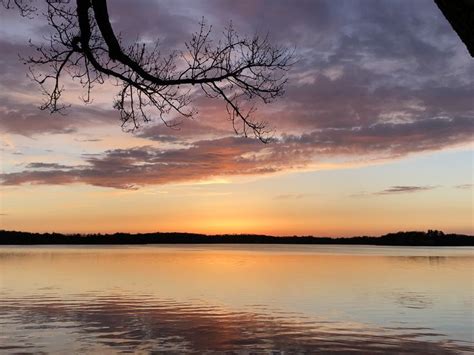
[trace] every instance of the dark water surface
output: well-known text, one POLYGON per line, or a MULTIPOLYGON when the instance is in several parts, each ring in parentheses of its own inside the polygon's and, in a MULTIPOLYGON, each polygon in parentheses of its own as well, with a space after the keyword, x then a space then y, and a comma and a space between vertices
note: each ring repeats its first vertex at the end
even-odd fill
POLYGON ((161 352, 184 353, 275 354, 329 352, 453 354, 474 352, 474 312, 473 307, 474 285, 474 248, 432 248, 296 245, 165 245, 161 246, 65 247, 0 247, 0 353, 140 353, 161 352))

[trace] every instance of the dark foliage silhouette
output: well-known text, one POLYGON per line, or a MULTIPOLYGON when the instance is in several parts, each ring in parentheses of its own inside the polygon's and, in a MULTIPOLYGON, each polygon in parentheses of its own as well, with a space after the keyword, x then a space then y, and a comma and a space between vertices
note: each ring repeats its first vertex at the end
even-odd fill
MULTIPOLYGON (((38 56, 26 58, 25 63, 30 65, 31 76, 41 87, 46 98, 41 108, 54 113, 65 109, 60 100, 64 89, 61 83, 63 76, 67 75, 79 81, 84 89, 83 101, 91 102, 91 91, 95 85, 103 84, 106 80, 120 87, 113 106, 119 111, 124 126, 135 129, 143 122, 157 116, 167 125, 175 125, 167 119, 173 114, 183 117, 193 117, 197 112, 191 106, 192 86, 198 87, 207 97, 222 99, 226 105, 227 112, 236 133, 245 135, 252 134, 263 142, 268 142, 270 130, 267 123, 253 120, 252 116, 256 108, 256 101, 260 100, 267 103, 283 94, 286 81, 286 72, 292 64, 292 52, 284 48, 271 45, 267 36, 242 37, 229 25, 220 41, 216 43, 211 39, 211 28, 202 21, 200 28, 185 45, 185 50, 165 56, 161 54, 158 43, 152 46, 137 42, 127 45, 116 34, 111 24, 106 0, 41 0, 46 6, 46 20, 52 32, 48 42, 36 47, 38 56)), ((0 0, 5 8, 18 8, 22 16, 29 17, 39 12, 33 0, 0 0)))
POLYGON ((171 243, 178 244, 258 244, 344 244, 367 245, 396 245, 419 246, 474 246, 474 236, 451 234, 445 234, 440 231, 429 230, 428 232, 420 232, 416 231, 392 233, 378 237, 364 236, 345 238, 338 238, 302 236, 273 237, 275 236, 238 234, 232 235, 211 235, 188 233, 156 233, 134 234, 123 233, 107 234, 90 234, 86 235, 76 234, 67 235, 58 233, 34 233, 11 231, 0 231, 0 245, 56 244, 161 244, 171 243))
POLYGON ((471 56, 474 57, 474 0, 435 0, 435 2, 460 38, 466 46, 471 56))

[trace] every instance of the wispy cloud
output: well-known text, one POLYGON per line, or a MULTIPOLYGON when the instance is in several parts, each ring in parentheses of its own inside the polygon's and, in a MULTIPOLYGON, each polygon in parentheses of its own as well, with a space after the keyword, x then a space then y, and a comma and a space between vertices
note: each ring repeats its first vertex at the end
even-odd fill
POLYGON ((28 163, 26 166, 27 169, 52 169, 56 170, 61 169, 69 169, 73 168, 71 166, 55 163, 34 162, 33 162, 32 163, 28 163))
POLYGON ((474 187, 474 184, 470 183, 466 184, 462 184, 453 186, 458 189, 470 189, 474 187))
POLYGON ((438 188, 438 186, 392 186, 382 191, 374 193, 376 195, 388 195, 393 194, 412 193, 425 191, 432 190, 438 188))
POLYGON ((414 193, 432 190, 441 187, 439 186, 425 186, 403 185, 395 185, 397 186, 392 186, 380 191, 375 192, 363 191, 349 195, 350 197, 355 198, 366 198, 375 196, 392 195, 401 194, 414 193))
POLYGON ((275 156, 259 157, 255 156, 255 152, 261 151, 264 146, 257 141, 241 138, 230 137, 216 140, 207 140, 196 142, 192 147, 166 150, 162 150, 148 146, 129 149, 123 149, 109 150, 102 154, 92 154, 84 156, 84 165, 73 167, 56 166, 49 163, 34 163, 29 165, 26 170, 20 172, 1 174, 0 178, 4 185, 17 185, 26 183, 35 184, 62 184, 81 183, 99 186, 130 189, 139 186, 155 184, 163 184, 205 180, 220 176, 257 174, 265 174, 281 170, 285 166, 275 156))
MULTIPOLYGON (((0 180, 4 185, 35 184, 61 184, 80 183, 106 187, 125 188, 135 188, 139 186, 175 183, 205 181, 213 178, 243 175, 264 175, 284 171, 306 169, 329 157, 344 156, 348 159, 358 159, 362 156, 370 156, 371 160, 405 156, 415 151, 432 150, 455 144, 458 140, 440 139, 442 133, 453 129, 453 137, 469 136, 474 126, 469 119, 459 119, 455 125, 436 119, 418 123, 383 124, 367 128, 360 128, 356 130, 336 129, 320 130, 305 134, 284 136, 266 145, 256 140, 239 137, 228 137, 205 139, 170 148, 143 146, 126 149, 113 149, 100 153, 82 155, 83 162, 73 167, 57 163, 38 162, 28 165, 24 171, 0 174, 0 180)), ((417 186, 395 186, 375 194, 405 193, 426 190, 435 187, 417 186)))

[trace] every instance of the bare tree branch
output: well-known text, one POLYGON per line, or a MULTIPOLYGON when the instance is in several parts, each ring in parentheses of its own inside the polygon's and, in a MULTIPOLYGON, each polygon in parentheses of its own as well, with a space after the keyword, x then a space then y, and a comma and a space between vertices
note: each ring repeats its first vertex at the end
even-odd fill
MULTIPOLYGON (((253 122, 252 115, 255 111, 255 99, 267 104, 283 94, 286 81, 286 72, 292 64, 293 53, 285 48, 272 46, 267 36, 240 37, 231 25, 226 29, 223 39, 215 44, 210 40, 211 28, 202 21, 198 32, 192 35, 191 40, 185 44, 185 50, 166 56, 161 55, 157 44, 153 47, 137 42, 125 47, 111 26, 106 0, 44 0, 47 6, 46 19, 53 32, 47 43, 36 47, 38 56, 26 58, 25 62, 30 65, 31 76, 41 87, 47 99, 41 108, 53 112, 61 111, 64 107, 60 102, 63 90, 60 79, 66 74, 79 81, 86 91, 82 98, 86 102, 91 102, 91 91, 96 84, 103 84, 107 78, 120 87, 113 106, 119 111, 123 124, 135 128, 157 115, 165 124, 169 125, 167 118, 173 113, 185 117, 193 117, 197 112, 191 105, 192 86, 197 85, 207 97, 223 99, 236 133, 247 136, 249 132, 266 143, 270 132, 265 122, 253 122)), ((6 8, 17 7, 24 17, 36 11, 31 0, 1 0, 6 8)))
POLYGON ((21 16, 25 17, 29 17, 35 13, 37 9, 32 5, 33 1, 31 0, 1 0, 1 4, 7 9, 11 9, 15 8, 19 10, 21 16))

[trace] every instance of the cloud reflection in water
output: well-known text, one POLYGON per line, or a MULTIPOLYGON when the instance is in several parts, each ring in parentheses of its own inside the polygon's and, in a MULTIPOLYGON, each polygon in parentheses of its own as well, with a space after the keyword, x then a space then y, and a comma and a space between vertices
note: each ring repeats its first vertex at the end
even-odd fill
POLYGON ((333 352, 398 353, 426 353, 447 354, 473 350, 468 345, 464 346, 446 341, 443 335, 427 328, 382 328, 359 323, 337 322, 307 317, 296 313, 280 312, 264 307, 252 306, 252 310, 234 310, 197 300, 191 303, 181 303, 168 299, 157 299, 151 296, 100 296, 88 294, 76 295, 74 300, 66 301, 53 294, 49 296, 37 295, 21 298, 3 297, 1 322, 3 331, 1 350, 9 352, 63 352, 67 351, 92 352, 134 352, 167 351, 186 353, 220 352, 246 354, 252 351, 267 353, 271 351, 296 353, 333 352))

